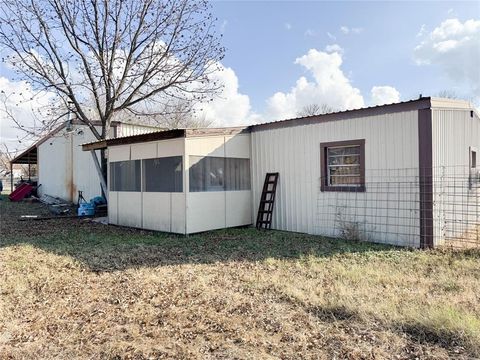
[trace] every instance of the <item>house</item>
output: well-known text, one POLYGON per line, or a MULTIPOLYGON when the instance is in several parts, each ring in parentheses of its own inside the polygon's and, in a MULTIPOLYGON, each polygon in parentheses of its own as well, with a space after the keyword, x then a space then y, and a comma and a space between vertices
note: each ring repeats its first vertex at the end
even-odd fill
POLYGON ((474 108, 465 101, 423 97, 417 100, 237 128, 172 130, 83 144, 83 150, 109 149, 109 223, 186 234, 221 228, 253 224, 257 212, 266 173, 276 172, 280 174, 271 228, 283 230, 330 236, 348 235, 363 240, 415 247, 431 247, 439 245, 480 227, 478 152, 480 145, 480 119, 474 108))
MULTIPOLYGON (((18 164, 34 165, 36 168, 38 184, 42 184, 38 190, 39 196, 46 194, 74 202, 78 201, 78 191, 83 191, 84 196, 87 200, 91 198, 102 194, 99 178, 91 155, 82 151, 81 144, 95 140, 94 136, 87 126, 74 119, 71 123, 64 122, 32 145, 12 160, 11 165, 18 164)), ((129 136, 141 133, 161 130, 155 127, 115 121, 111 125, 111 137, 129 136)), ((100 124, 96 125, 97 130, 101 130, 100 124)))

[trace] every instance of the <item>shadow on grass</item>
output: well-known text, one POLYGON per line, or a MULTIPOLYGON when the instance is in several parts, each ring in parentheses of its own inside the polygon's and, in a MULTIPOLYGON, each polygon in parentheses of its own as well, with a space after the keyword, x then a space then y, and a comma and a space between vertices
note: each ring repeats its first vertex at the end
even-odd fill
MULTIPOLYGON (((361 333, 364 335, 368 332, 384 331, 386 325, 392 331, 407 338, 410 343, 417 344, 434 345, 442 348, 447 351, 449 355, 457 357, 461 354, 473 359, 478 359, 480 355, 480 345, 476 343, 472 338, 455 330, 444 327, 429 326, 413 321, 408 323, 402 322, 395 322, 388 324, 381 320, 364 322, 361 315, 357 312, 344 306, 305 306, 307 312, 311 314, 323 322, 335 323, 339 326, 344 327, 349 334, 361 333)), ((370 339, 376 339, 373 335, 370 339)))
POLYGON ((319 257, 329 257, 337 254, 379 251, 392 251, 394 247, 365 243, 357 243, 302 234, 276 231, 261 231, 251 228, 241 228, 213 231, 195 235, 185 236, 88 223, 81 220, 50 220, 41 222, 21 222, 23 226, 40 226, 47 230, 37 234, 38 229, 32 229, 32 235, 23 232, 20 237, 12 233, 8 238, 0 237, 0 247, 28 244, 49 252, 73 257, 85 264, 93 271, 115 271, 133 267, 152 267, 191 263, 205 264, 219 262, 240 261, 254 262, 269 258, 282 259, 292 259, 310 256, 319 257))

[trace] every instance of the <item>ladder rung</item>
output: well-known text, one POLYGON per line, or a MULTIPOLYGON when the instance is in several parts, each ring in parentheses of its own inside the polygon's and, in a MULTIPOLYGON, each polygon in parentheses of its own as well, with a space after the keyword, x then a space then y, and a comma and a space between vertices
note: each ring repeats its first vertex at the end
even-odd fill
POLYGON ((272 203, 275 201, 271 200, 261 200, 261 203, 272 203))

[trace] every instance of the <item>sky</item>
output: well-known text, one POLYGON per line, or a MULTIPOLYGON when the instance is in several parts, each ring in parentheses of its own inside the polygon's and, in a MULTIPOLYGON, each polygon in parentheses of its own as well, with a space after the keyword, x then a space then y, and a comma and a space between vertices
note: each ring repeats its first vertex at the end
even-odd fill
MULTIPOLYGON (((212 7, 226 52, 221 64, 223 71, 213 76, 224 84, 224 90, 213 102, 202 107, 206 118, 221 126, 249 124, 295 117, 304 106, 311 104, 327 105, 337 111, 414 99, 420 95, 432 97, 445 90, 469 99, 479 106, 480 102, 480 2, 441 1, 405 2, 385 2, 263 1, 213 1, 212 7)), ((11 81, 6 67, 0 63, 0 88, 6 92, 20 89, 27 84, 11 81)), ((0 114, 2 141, 10 141, 18 136, 5 118, 0 114)), ((15 111, 28 122, 29 109, 37 104, 28 104, 15 111)), ((48 102, 48 93, 39 102, 48 102)))

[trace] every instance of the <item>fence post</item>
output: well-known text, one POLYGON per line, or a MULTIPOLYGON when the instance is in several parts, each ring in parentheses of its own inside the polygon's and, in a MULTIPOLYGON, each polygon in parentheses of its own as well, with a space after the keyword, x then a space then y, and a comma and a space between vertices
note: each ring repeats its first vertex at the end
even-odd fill
POLYGON ((433 212, 433 174, 432 135, 432 112, 429 107, 428 109, 420 109, 418 112, 418 129, 419 151, 419 172, 420 228, 420 247, 424 249, 434 247, 433 212))

